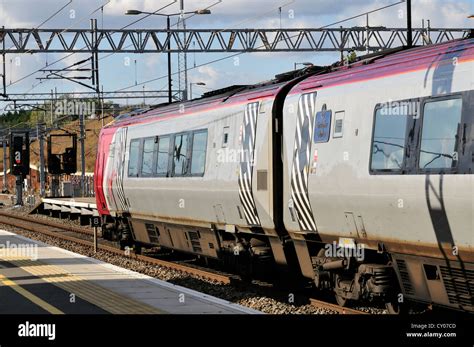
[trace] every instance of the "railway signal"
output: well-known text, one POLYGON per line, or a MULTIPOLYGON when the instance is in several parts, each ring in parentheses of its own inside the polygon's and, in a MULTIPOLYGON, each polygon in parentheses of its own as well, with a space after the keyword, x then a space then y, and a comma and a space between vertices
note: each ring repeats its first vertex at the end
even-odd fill
POLYGON ((65 133, 67 134, 49 134, 47 141, 48 165, 48 172, 53 175, 68 174, 74 174, 77 170, 77 135, 75 134, 65 133), (65 143, 69 139, 69 144, 66 144, 64 149, 55 144, 55 140, 59 138, 65 139, 60 143, 65 143))
POLYGON ((48 173, 52 175, 52 187, 51 191, 53 196, 59 196, 59 176, 62 174, 74 174, 77 170, 77 134, 66 133, 64 134, 49 134, 47 141, 47 151, 48 157, 47 161, 48 169, 48 173), (61 141, 61 146, 57 144, 57 140, 61 138, 65 140, 61 141))
POLYGON ((12 131, 10 134, 10 173, 16 176, 16 195, 17 193, 16 204, 19 205, 23 205, 22 191, 23 189, 23 180, 29 173, 30 156, 29 135, 29 131, 12 131))

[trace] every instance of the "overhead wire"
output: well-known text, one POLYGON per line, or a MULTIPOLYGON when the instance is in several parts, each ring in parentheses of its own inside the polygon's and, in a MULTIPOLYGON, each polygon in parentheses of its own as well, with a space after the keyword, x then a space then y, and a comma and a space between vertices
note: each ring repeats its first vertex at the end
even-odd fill
MULTIPOLYGON (((334 22, 321 27, 318 29, 324 29, 356 18, 388 8, 394 6, 398 5, 405 2, 404 0, 391 4, 369 11, 334 22)), ((239 52, 228 56, 213 60, 190 67, 185 71, 190 71, 201 67, 209 65, 248 53, 249 52, 239 52)), ((164 75, 159 77, 147 80, 142 82, 118 89, 115 91, 121 91, 125 90, 159 80, 166 78, 169 75, 164 75)), ((150 14, 131 23, 124 27, 125 28, 130 26, 152 15, 150 14)), ((291 36, 279 39, 278 41, 285 39, 297 37, 300 34, 296 34, 291 36)), ((104 59, 116 53, 117 52, 113 52, 109 54, 100 58, 99 60, 104 59)), ((285 6, 294 2, 294 0, 288 3, 278 6, 279 8, 285 6)), ((266 14, 271 11, 269 11, 254 17, 260 17, 266 14)), ((51 65, 60 61, 66 58, 65 57, 51 64, 51 65)), ((243 23, 248 22, 249 18, 241 22, 243 23)), ((263 45, 256 48, 257 49, 262 48, 265 46, 263 45)), ((172 73, 173 76, 179 73, 179 72, 172 73)), ((177 1, 173 1, 173 2, 165 7, 165 8, 170 5, 177 1)), ((75 54, 72 53, 66 57, 75 54)), ((161 9, 155 11, 154 13, 161 10, 161 9)), ((194 13, 190 18, 195 15, 194 13)), ((222 31, 227 29, 221 29, 222 31)), ((217 5, 220 1, 216 3, 217 5)), ((15 83, 19 81, 18 79, 15 83)), ((107 3, 111 1, 109 0, 107 3)), ((211 5, 214 6, 215 4, 211 5)))
MULTIPOLYGON (((163 7, 134 21, 123 27, 119 30, 123 30, 155 14, 173 4, 177 2, 177 0, 174 0, 174 1, 163 7)), ((99 58, 99 61, 103 60, 117 53, 118 52, 113 52, 99 58)), ((205 9, 209 9, 222 2, 222 0, 220 0, 205 8, 205 9)), ((78 63, 78 67, 85 64, 90 65, 92 65, 90 61, 85 60, 79 64, 78 63)), ((193 17, 198 14, 192 14, 184 18, 187 20, 193 17)), ((64 74, 58 74, 61 76, 66 77, 69 72, 65 72, 64 74)), ((133 46, 133 43, 126 46, 125 45, 125 49, 130 47, 133 46)), ((161 89, 158 90, 162 90, 167 87, 166 86, 161 89)), ((152 100, 153 104, 153 101, 159 99, 159 98, 152 100)), ((176 25, 175 23, 173 26, 176 25)))
MULTIPOLYGON (((107 0, 107 1, 86 16, 82 17, 79 21, 79 23, 91 16, 98 11, 101 10, 103 16, 103 8, 111 2, 111 0, 107 0)), ((42 68, 28 74, 13 82, 9 84, 11 85, 17 83, 43 70, 42 68)), ((73 52, 53 62, 48 65, 49 67, 60 62, 77 53, 78 52, 73 52)), ((152 13, 156 13, 168 7, 177 2, 177 0, 175 0, 155 11, 152 13)), ((121 30, 130 26, 146 18, 152 14, 150 14, 131 23, 121 29, 121 30)), ((40 81, 33 85, 26 93, 30 92, 44 81, 40 81)), ((61 31, 63 33, 72 28, 72 24, 71 26, 61 31)), ((79 50, 83 50, 88 47, 84 46, 79 50)), ((80 66, 85 62, 81 62, 83 63, 77 64, 80 66)), ((64 70, 64 68, 58 71, 64 70)), ((103 25, 103 19, 102 22, 103 25)))
MULTIPOLYGON (((79 23, 87 19, 92 15, 111 2, 111 0, 107 0, 107 2, 103 4, 87 15, 83 17, 79 20, 79 23)), ((43 70, 43 68, 34 71, 14 81, 9 85, 11 85, 15 84, 43 70)), ((78 53, 77 52, 73 52, 49 64, 48 66, 54 65, 61 61, 65 60, 66 59, 74 54, 78 53)), ((71 26, 61 31, 60 33, 63 33, 72 28, 72 24, 71 26)), ((84 46, 81 50, 87 47, 88 46, 84 46)))
MULTIPOLYGON (((403 0, 396 3, 381 7, 371 11, 362 13, 358 15, 335 22, 318 28, 319 29, 324 29, 334 25, 342 23, 359 17, 364 16, 369 13, 371 13, 385 9, 405 2, 403 0)), ((209 65, 232 58, 245 54, 247 54, 250 52, 238 52, 228 56, 209 61, 189 68, 186 71, 197 69, 197 68, 209 65)), ((159 77, 147 80, 140 83, 128 86, 117 90, 117 91, 121 91, 125 90, 141 85, 163 79, 168 77, 168 75, 164 75, 159 77)), ((289 36, 280 38, 275 41, 279 42, 285 40, 289 38, 294 38, 299 36, 299 34, 289 36)), ((264 43, 263 45, 257 47, 256 50, 265 47, 264 43)), ((176 76, 176 72, 171 74, 176 76)))
MULTIPOLYGON (((152 15, 153 14, 149 14, 145 16, 136 20, 129 24, 119 29, 119 30, 123 30, 128 27, 145 19, 152 15)), ((173 0, 173 1, 153 12, 153 13, 157 13, 162 10, 168 7, 177 2, 177 0, 173 0)), ((86 61, 79 63, 78 67, 88 62, 86 61)), ((84 50, 88 46, 84 46, 79 50, 84 50)), ((74 52, 69 54, 69 56, 76 53, 78 52, 74 52)), ((116 52, 111 52, 113 53, 108 54, 108 56, 112 55, 116 52)), ((70 72, 67 72, 63 75, 59 75, 61 76, 65 76, 65 75, 70 72)), ((103 59, 105 57, 101 57, 100 59, 99 57, 99 61, 103 59)), ((89 61, 87 65, 91 65, 91 61, 90 63, 89 61)), ((59 72, 65 69, 62 69, 57 72, 59 72)), ((102 14, 103 12, 103 5, 102 7, 102 14)))
MULTIPOLYGON (((37 26, 36 25, 35 30, 40 28, 45 24, 51 20, 57 15, 61 12, 73 2, 73 0, 69 0, 66 4, 61 7, 47 18, 37 26)), ((36 87, 35 85, 26 92, 29 92, 35 88, 36 87)), ((8 49, 10 49, 15 46, 13 45, 8 49)), ((30 51, 30 50, 26 52, 27 53, 31 52, 30 51)), ((14 83, 10 83, 9 86, 13 84, 14 83)), ((3 101, 5 100, 0 100, 0 102, 3 101)))
MULTIPOLYGON (((129 27, 134 24, 151 16, 153 15, 151 14, 147 14, 147 15, 129 24, 121 29, 122 30, 129 27)), ((117 54, 117 52, 111 52, 99 58, 99 61, 106 59, 115 54, 117 54)), ((218 1, 204 8, 206 10, 211 8, 221 3, 223 1, 221 0, 218 1)), ((198 14, 192 14, 184 18, 184 20, 187 20, 197 15, 198 14)), ((133 43, 130 44, 125 46, 124 49, 125 49, 129 48, 133 46, 133 43)), ((91 65, 90 64, 92 63, 88 62, 84 62, 83 64, 91 65)), ((177 23, 174 24, 169 27, 173 27, 177 25, 177 23)), ((161 9, 158 10, 153 12, 154 13, 161 11, 161 9)))

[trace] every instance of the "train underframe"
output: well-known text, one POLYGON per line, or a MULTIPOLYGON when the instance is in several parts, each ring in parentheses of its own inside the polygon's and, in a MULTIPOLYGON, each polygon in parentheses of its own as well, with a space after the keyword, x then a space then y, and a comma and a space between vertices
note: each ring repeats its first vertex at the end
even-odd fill
POLYGON ((308 243, 305 251, 300 247, 293 247, 299 243, 289 239, 279 239, 277 235, 269 236, 261 231, 254 233, 220 230, 216 228, 193 228, 164 223, 141 221, 124 218, 105 218, 102 230, 104 238, 120 242, 121 248, 132 247, 139 251, 144 247, 152 247, 158 245, 162 248, 185 252, 216 261, 225 269, 234 271, 245 276, 262 278, 269 277, 299 281, 310 278, 317 290, 334 292, 338 304, 345 306, 352 302, 363 301, 375 303, 385 303, 391 312, 397 312, 396 295, 399 292, 397 278, 388 255, 370 251, 361 262, 353 256, 338 254, 327 256, 326 250, 328 245, 323 243, 308 243), (306 262, 300 259, 310 256, 310 272, 306 262), (144 238, 155 242, 143 242, 144 238))
POLYGON ((103 217, 102 232, 103 239, 119 242, 122 249, 128 247, 132 248, 137 252, 141 252, 142 248, 160 247, 160 248, 192 254, 218 264, 223 268, 229 271, 234 271, 244 276, 266 278, 276 275, 287 265, 275 260, 280 258, 273 253, 276 244, 281 244, 281 249, 277 253, 286 252, 284 243, 279 240, 275 242, 270 242, 269 238, 262 230, 257 233, 222 230, 214 226, 212 228, 192 227, 168 223, 134 220, 127 216, 115 218, 103 217))
MULTIPOLYGON (((356 242, 348 245, 341 244, 341 240, 330 243, 311 239, 312 235, 294 234, 292 236, 298 258, 299 264, 304 276, 309 280, 313 280, 315 287, 321 290, 333 292, 338 303, 343 306, 360 301, 378 304, 384 304, 390 313, 399 313, 408 309, 413 305, 426 308, 436 306, 463 311, 474 312, 474 293, 472 283, 474 276, 474 264, 463 262, 459 259, 451 260, 419 255, 412 255, 390 252, 380 243, 378 249, 364 248, 362 255, 356 251, 358 246, 356 242)), ((354 240, 341 238, 343 241, 354 240)))
POLYGON ((400 291, 396 274, 389 253, 363 249, 363 254, 356 245, 343 246, 336 242, 327 243, 316 240, 307 240, 302 234, 292 235, 292 237, 302 274, 307 280, 312 282, 316 289, 323 292, 334 294, 337 303, 342 306, 347 306, 356 302, 364 302, 379 306, 385 305, 390 313, 398 313, 400 309, 397 295, 400 291))
MULTIPOLYGON (((160 222, 154 222, 132 219, 128 216, 113 218, 103 217, 102 236, 106 239, 119 242, 122 248, 132 247, 139 253, 142 247, 157 247, 192 254, 218 265, 227 271, 232 271, 249 278, 278 279, 285 281, 305 281, 320 291, 334 294, 337 303, 342 306, 347 306, 357 302, 362 302, 380 306, 384 305, 390 313, 399 313, 408 301, 416 301, 425 304, 435 303, 452 308, 470 311, 474 310, 472 295, 469 284, 464 289, 460 287, 463 282, 454 277, 460 270, 452 269, 449 275, 443 273, 444 267, 432 259, 392 254, 384 250, 364 249, 363 258, 356 252, 357 244, 346 247, 335 242, 330 243, 307 239, 307 235, 294 235, 290 238, 284 239, 275 234, 271 235, 261 229, 242 232, 236 229, 231 232, 214 227, 210 228, 199 228, 160 222), (453 277, 455 288, 451 290, 447 281, 448 276, 453 277), (429 295, 420 294, 424 287, 429 295), (456 289, 462 292, 460 298, 456 293, 456 289), (420 268, 419 274, 414 278, 414 274, 420 268)), ((464 270, 469 274, 474 273, 474 268, 464 270)))
POLYGON ((330 256, 324 255, 328 248, 324 247, 319 250, 318 254, 311 259, 314 273, 314 283, 317 289, 326 291, 330 291, 334 293, 336 300, 340 306, 346 306, 351 303, 360 301, 377 304, 384 304, 391 313, 397 313, 400 309, 397 301, 398 285, 396 275, 393 267, 387 254, 379 254, 372 252, 362 260, 357 259, 357 257, 350 255, 344 255, 345 251, 341 251, 341 256, 330 256))

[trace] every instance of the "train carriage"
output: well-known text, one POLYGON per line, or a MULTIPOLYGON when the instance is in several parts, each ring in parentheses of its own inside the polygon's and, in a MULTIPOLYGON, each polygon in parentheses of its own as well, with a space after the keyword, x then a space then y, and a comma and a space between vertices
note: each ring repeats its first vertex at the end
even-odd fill
POLYGON ((174 104, 116 122, 103 130, 99 147, 99 157, 96 169, 98 205, 101 213, 108 222, 104 224, 105 234, 119 230, 118 236, 124 244, 132 241, 144 245, 157 245, 213 258, 225 259, 230 258, 228 262, 247 267, 255 262, 270 262, 285 265, 286 259, 283 248, 283 227, 276 228, 275 219, 281 221, 279 199, 274 194, 274 156, 276 143, 274 113, 281 108, 283 97, 289 89, 285 78, 254 86, 236 86, 208 94, 201 99, 179 104, 174 104))
POLYGON ((384 302, 391 312, 396 312, 400 302, 408 299, 474 311, 474 234, 473 177, 474 100, 473 81, 474 38, 436 45, 381 52, 358 58, 354 64, 311 68, 277 76, 273 81, 251 86, 236 86, 206 94, 201 99, 158 106, 144 113, 118 119, 101 131, 95 175, 97 205, 102 217, 104 237, 121 240, 122 245, 159 246, 214 259, 246 271, 257 265, 279 267, 303 277, 317 288, 333 291, 341 305, 360 300, 384 302))
POLYGON ((321 286, 334 286, 340 303, 383 294, 392 281, 389 275, 395 267, 404 297, 473 310, 474 279, 473 136, 474 106, 473 75, 474 43, 472 39, 402 51, 385 56, 373 57, 331 74, 310 77, 302 81, 291 90, 284 104, 284 211, 285 225, 295 244, 301 269, 306 277, 313 279, 321 286), (334 244, 348 248, 357 256, 357 245, 364 248, 365 260, 352 262, 341 262, 330 254, 333 248, 321 246, 334 244))

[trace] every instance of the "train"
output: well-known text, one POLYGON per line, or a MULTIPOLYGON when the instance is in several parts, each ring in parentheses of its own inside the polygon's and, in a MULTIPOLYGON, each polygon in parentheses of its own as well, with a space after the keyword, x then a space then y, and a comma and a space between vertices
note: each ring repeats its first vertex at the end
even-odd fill
POLYGON ((123 247, 158 247, 192 254, 246 272, 269 268, 281 274, 297 274, 316 289, 332 293, 341 306, 363 301, 385 304, 390 313, 399 313, 408 301, 474 313, 474 186, 473 177, 474 147, 474 39, 470 37, 440 44, 383 51, 358 57, 355 61, 324 66, 313 66, 281 74, 266 82, 250 85, 236 85, 206 93, 198 99, 159 105, 139 113, 119 117, 100 131, 95 171, 95 193, 104 237, 119 241, 123 247))

